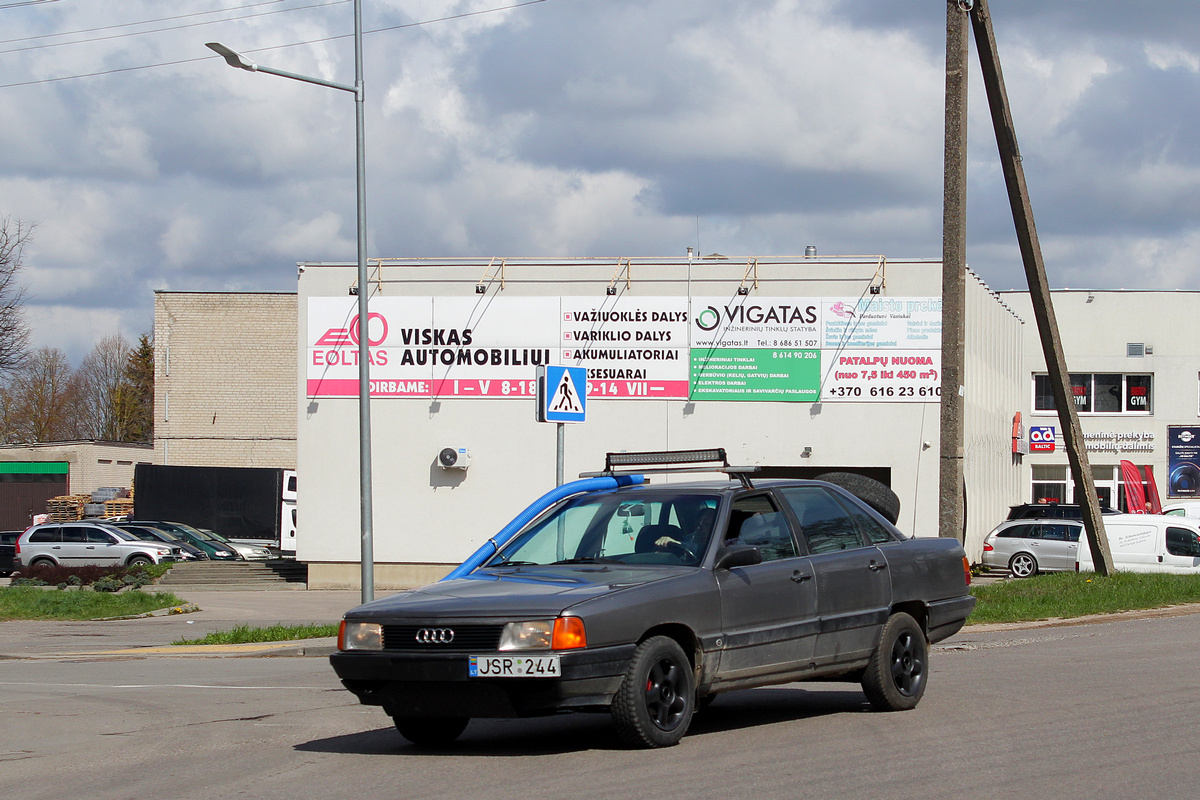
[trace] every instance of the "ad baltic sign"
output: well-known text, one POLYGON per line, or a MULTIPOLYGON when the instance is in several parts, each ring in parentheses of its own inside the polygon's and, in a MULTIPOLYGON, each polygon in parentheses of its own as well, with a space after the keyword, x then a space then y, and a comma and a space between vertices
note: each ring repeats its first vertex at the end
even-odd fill
MULTIPOLYGON (((537 366, 573 366, 587 369, 589 398, 812 402, 937 402, 940 382, 941 310, 939 298, 773 298, 635 297, 625 294, 600 301, 586 297, 380 297, 372 299, 368 325, 372 397, 535 397, 537 366)), ((306 358, 306 392, 309 397, 355 397, 358 385, 358 346, 362 333, 354 297, 309 298, 306 358)))
POLYGON ((1168 426, 1168 462, 1169 478, 1167 495, 1173 498, 1193 498, 1200 497, 1200 427, 1188 426, 1168 426))

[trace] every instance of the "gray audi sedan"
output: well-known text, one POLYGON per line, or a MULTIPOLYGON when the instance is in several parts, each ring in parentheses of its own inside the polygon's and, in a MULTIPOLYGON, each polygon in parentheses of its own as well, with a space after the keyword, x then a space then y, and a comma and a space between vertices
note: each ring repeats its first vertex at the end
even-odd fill
POLYGON ((608 711, 622 740, 632 747, 669 747, 684 736, 696 708, 721 692, 812 679, 857 681, 874 707, 890 711, 912 709, 920 701, 930 678, 928 645, 958 632, 976 603, 967 590, 970 572, 961 546, 952 539, 906 537, 880 511, 895 519, 895 495, 876 482, 841 472, 825 481, 753 479, 752 468, 730 468, 718 449, 724 481, 646 485, 643 473, 667 471, 660 463, 686 454, 610 454, 605 471, 558 488, 523 513, 442 582, 361 605, 345 614, 332 667, 363 704, 382 706, 402 736, 418 745, 445 745, 461 735, 471 717, 519 717, 570 711, 608 711), (613 468, 638 456, 660 466, 637 473, 613 468))

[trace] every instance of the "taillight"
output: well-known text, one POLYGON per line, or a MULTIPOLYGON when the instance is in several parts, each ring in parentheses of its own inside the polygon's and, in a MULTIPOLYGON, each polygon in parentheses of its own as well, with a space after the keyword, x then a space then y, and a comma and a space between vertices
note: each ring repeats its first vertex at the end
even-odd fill
POLYGON ((965 580, 966 585, 969 586, 971 583, 971 577, 969 561, 965 555, 962 560, 963 564, 965 580))
POLYGON ((990 544, 985 542, 983 546, 983 552, 990 552, 994 551, 994 547, 990 544))

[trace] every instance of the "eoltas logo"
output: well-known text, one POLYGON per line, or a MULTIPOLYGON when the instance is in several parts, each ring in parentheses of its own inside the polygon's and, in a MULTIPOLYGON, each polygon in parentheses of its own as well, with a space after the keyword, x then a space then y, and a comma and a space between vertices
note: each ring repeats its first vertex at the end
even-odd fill
MULTIPOLYGON (((349 328, 331 328, 315 342, 315 346, 340 347, 360 344, 360 318, 356 315, 352 320, 349 328)), ((368 333, 375 331, 379 332, 378 337, 369 335, 368 344, 375 347, 386 341, 388 333, 388 324, 383 314, 373 312, 368 315, 368 333)))
POLYGON ((720 314, 715 307, 710 306, 696 315, 696 324, 701 330, 708 331, 714 330, 720 324, 720 314))

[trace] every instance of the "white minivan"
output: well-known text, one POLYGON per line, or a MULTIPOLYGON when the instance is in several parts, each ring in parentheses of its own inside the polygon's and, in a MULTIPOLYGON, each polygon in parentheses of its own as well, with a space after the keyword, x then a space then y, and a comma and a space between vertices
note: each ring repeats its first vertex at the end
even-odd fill
MULTIPOLYGON (((1115 568, 1121 571, 1137 572, 1200 573, 1200 521, 1186 517, 1160 515, 1122 514, 1107 516, 1103 520, 1115 568)), ((1085 537, 1081 537, 1077 555, 1076 570, 1081 571, 1094 571, 1092 555, 1085 537)))

